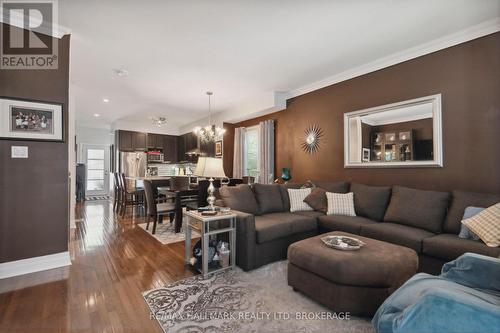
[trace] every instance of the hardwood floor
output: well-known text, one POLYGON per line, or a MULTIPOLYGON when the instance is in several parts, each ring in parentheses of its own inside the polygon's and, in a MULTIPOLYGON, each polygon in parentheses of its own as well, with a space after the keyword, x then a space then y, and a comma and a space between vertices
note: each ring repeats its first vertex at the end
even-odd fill
POLYGON ((77 206, 77 218, 83 219, 71 233, 70 250, 73 264, 69 267, 0 280, 0 332, 4 333, 23 332, 162 332, 156 321, 150 319, 149 311, 142 297, 141 292, 196 274, 183 263, 184 243, 162 245, 134 224, 143 222, 143 218, 134 218, 130 212, 123 219, 116 217, 112 210, 112 204, 106 201, 92 201, 77 206))

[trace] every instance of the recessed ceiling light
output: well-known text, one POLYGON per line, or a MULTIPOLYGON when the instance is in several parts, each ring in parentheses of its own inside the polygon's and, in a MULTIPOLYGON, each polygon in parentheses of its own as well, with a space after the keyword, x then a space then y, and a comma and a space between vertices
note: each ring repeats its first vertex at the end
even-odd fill
POLYGON ((103 98, 103 102, 105 103, 109 103, 109 99, 107 98, 103 98))
POLYGON ((120 77, 124 77, 128 76, 129 72, 126 70, 122 68, 118 69, 113 69, 113 71, 116 75, 120 77))
POLYGON ((95 112, 94 117, 100 117, 100 114, 96 113, 95 112))

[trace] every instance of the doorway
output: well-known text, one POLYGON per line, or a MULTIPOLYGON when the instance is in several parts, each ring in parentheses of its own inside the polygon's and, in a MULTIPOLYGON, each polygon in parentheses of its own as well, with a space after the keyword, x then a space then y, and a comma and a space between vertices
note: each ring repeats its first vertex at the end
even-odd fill
POLYGON ((86 168, 86 175, 85 186, 86 196, 108 196, 109 194, 110 183, 109 174, 110 161, 109 146, 105 145, 94 145, 84 144, 82 148, 83 158, 86 168))

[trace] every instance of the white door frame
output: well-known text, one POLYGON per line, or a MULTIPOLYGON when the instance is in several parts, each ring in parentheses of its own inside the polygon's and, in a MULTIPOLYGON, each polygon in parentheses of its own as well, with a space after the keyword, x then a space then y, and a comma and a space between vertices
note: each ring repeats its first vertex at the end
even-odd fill
MULTIPOLYGON (((87 165, 87 149, 104 149, 104 187, 102 191, 86 191, 86 196, 99 195, 110 195, 110 144, 89 144, 83 143, 79 146, 81 146, 81 154, 82 160, 81 162, 85 163, 86 167, 86 175, 88 174, 87 165)), ((83 185, 86 187, 86 184, 83 185)), ((87 182, 87 176, 86 179, 87 182)))

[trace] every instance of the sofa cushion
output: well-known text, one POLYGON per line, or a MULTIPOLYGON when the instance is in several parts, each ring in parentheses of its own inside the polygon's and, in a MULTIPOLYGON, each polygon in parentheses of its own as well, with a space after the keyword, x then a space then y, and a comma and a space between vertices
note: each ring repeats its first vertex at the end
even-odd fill
POLYGON ((500 247, 500 202, 494 205, 487 208, 475 215, 469 218, 462 221, 462 223, 466 226, 483 241, 490 247, 500 247))
POLYGON ((284 211, 289 211, 290 209, 290 201, 288 193, 288 189, 300 189, 302 185, 301 183, 289 183, 285 184, 280 184, 279 186, 282 200, 284 209, 284 211))
POLYGON ((372 223, 374 224, 362 225, 360 233, 363 236, 372 238, 408 247, 414 250, 418 253, 422 253, 422 241, 426 238, 434 236, 434 234, 425 230, 403 225, 391 223, 372 223))
POLYGON ((485 208, 500 202, 500 194, 489 194, 469 192, 456 190, 452 192, 451 205, 443 227, 444 232, 449 233, 456 234, 460 233, 461 223, 466 207, 470 206, 481 207, 485 208))
POLYGON ((394 186, 392 192, 391 200, 384 217, 384 221, 389 222, 394 222, 427 230, 438 234, 441 230, 449 202, 450 194, 446 192, 429 191, 414 189, 398 186, 394 186))
POLYGON ((317 187, 323 188, 324 189, 328 192, 337 193, 347 193, 349 189, 349 184, 350 183, 341 181, 337 182, 329 181, 313 181, 313 184, 317 187))
POLYGON ((324 189, 317 187, 316 187, 312 189, 310 194, 304 199, 304 203, 305 202, 316 211, 322 212, 325 213, 327 212, 327 200, 326 195, 327 191, 324 189))
POLYGON ((292 213, 295 214, 311 217, 317 218, 321 216, 325 216, 325 214, 321 212, 315 211, 297 211, 292 213))
POLYGON ((303 188, 299 189, 287 189, 290 201, 290 212, 301 211, 313 210, 313 208, 307 204, 304 200, 311 192, 311 188, 303 188))
POLYGON ((235 210, 255 215, 258 215, 259 211, 259 206, 257 201, 252 190, 249 185, 245 184, 241 184, 236 186, 224 186, 219 189, 219 193, 223 201, 225 206, 235 210))
POLYGON ((300 233, 317 230, 317 218, 286 212, 281 213, 273 213, 255 217, 255 228, 258 243, 263 243, 300 233))
POLYGON ((391 196, 391 187, 375 186, 371 186, 355 183, 351 183, 350 192, 354 192, 354 203, 356 215, 362 216, 377 221, 382 221, 391 196))
POLYGON ((279 185, 277 184, 257 184, 253 184, 252 188, 255 194, 255 197, 258 203, 259 207, 259 211, 260 215, 265 214, 284 211, 283 202, 279 185))
MULTIPOLYGON (((473 240, 477 241, 481 239, 473 232, 468 228, 466 224, 462 224, 461 227, 458 237, 460 238, 473 240)), ((467 207, 465 210, 464 215, 462 219, 462 221, 474 216, 475 215, 484 210, 486 208, 476 207, 467 207)))
POLYGON ((325 215, 318 218, 318 225, 320 230, 327 231, 342 231, 360 235, 361 226, 377 223, 374 221, 363 217, 355 216, 349 216, 329 215, 325 215))
POLYGON ((440 234, 423 240, 423 253, 427 255, 446 260, 453 260, 465 253, 470 252, 495 257, 500 256, 500 248, 489 247, 481 241, 476 241, 460 238, 454 234, 440 234))

